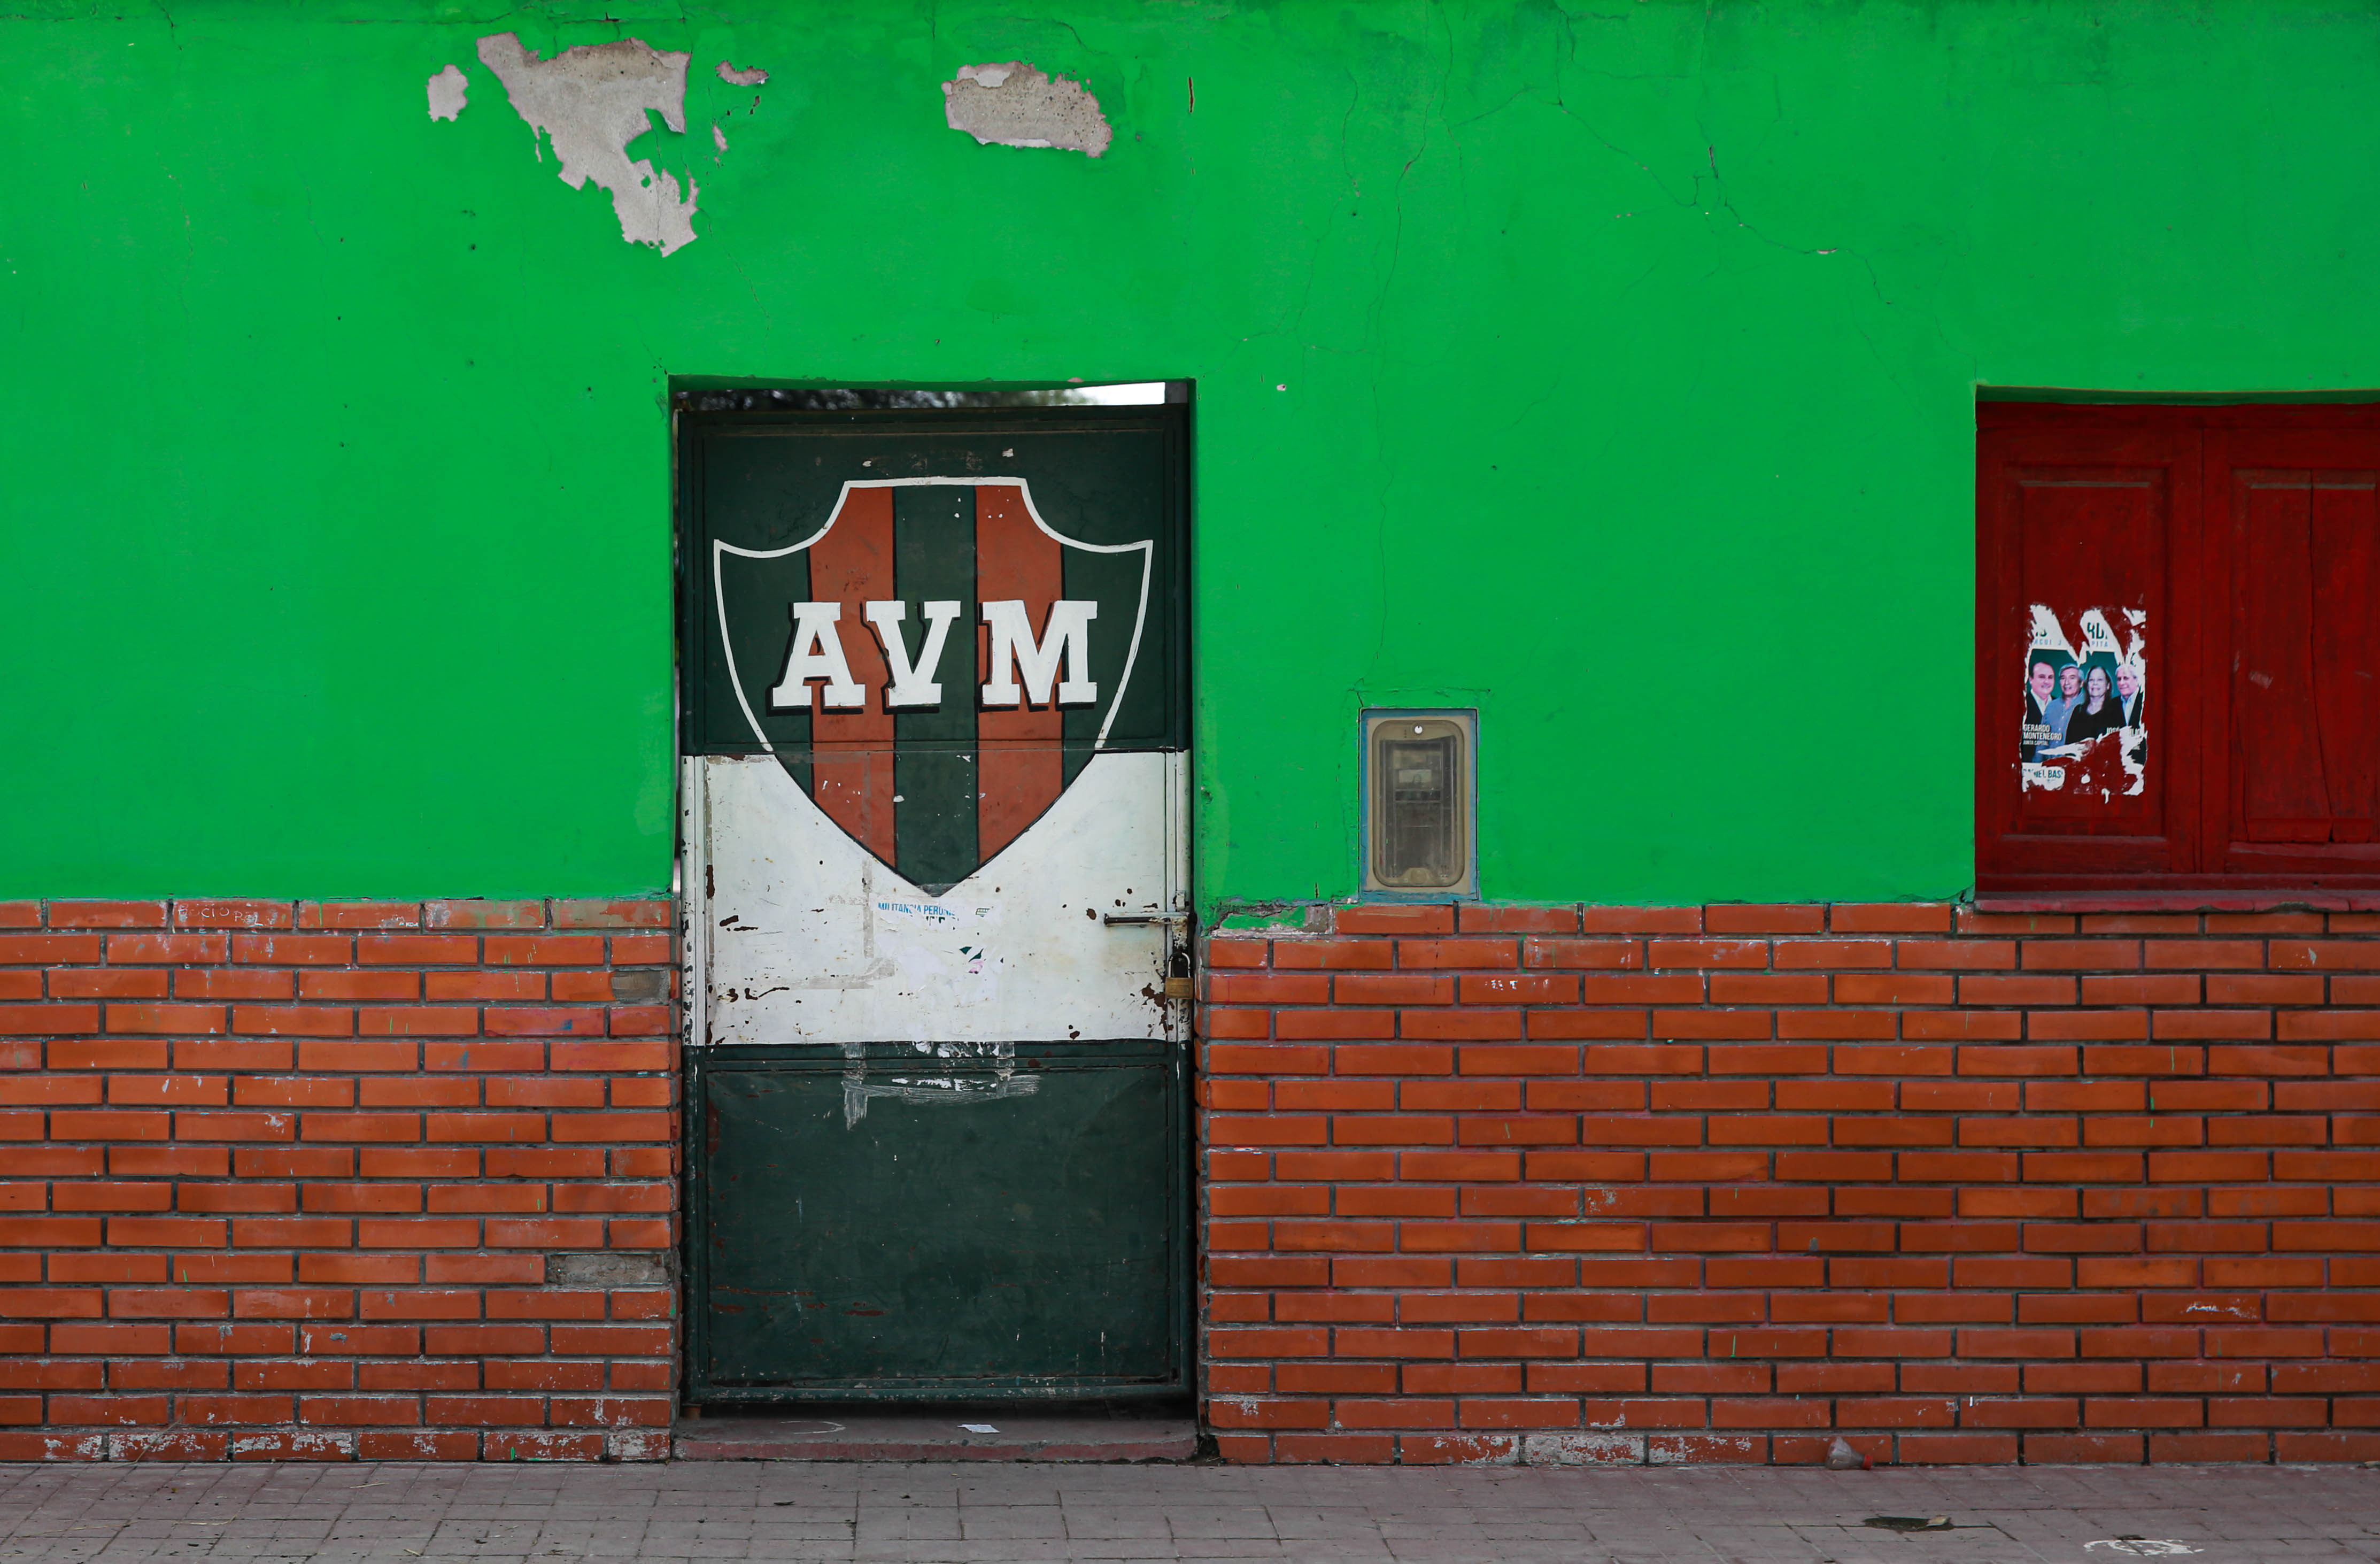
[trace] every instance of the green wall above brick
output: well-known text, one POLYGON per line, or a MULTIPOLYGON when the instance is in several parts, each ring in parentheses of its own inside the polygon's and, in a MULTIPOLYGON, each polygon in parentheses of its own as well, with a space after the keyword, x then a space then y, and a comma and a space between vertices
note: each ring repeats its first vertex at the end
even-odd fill
POLYGON ((0 702, 0 895, 376 897, 622 894, 666 887, 674 839, 668 391, 673 375, 839 384, 1196 380, 1200 891, 1213 901, 1343 895, 1354 885, 1355 712, 1366 703, 1480 707, 1483 892, 1516 900, 1891 899, 1955 894, 1971 881, 1972 406, 1977 385, 2173 392, 2341 391, 2380 383, 2380 17, 2326 3, 1634 3, 1577 13, 1535 4, 1075 4, 1037 20, 982 0, 810 6, 628 5, 600 24, 540 5, 484 23, 448 5, 209 1, 122 20, 42 0, 0 26, 14 196, 0 243, 0 616, 10 654, 0 702), (626 37, 692 53, 686 136, 658 128, 633 150, 700 187, 696 241, 666 257, 623 242, 607 195, 562 186, 474 43, 509 26, 538 51, 626 37), (943 126, 941 84, 962 65, 1014 59, 1088 82, 1116 131, 1105 157, 982 146, 943 126), (450 63, 469 79, 459 119, 430 120, 423 82, 450 63), (764 89, 722 81, 719 61, 771 71, 764 89))

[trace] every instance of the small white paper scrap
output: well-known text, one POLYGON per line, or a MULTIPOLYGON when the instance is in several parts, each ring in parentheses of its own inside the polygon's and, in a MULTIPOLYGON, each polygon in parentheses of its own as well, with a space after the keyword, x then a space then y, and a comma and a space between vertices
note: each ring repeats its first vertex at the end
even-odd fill
POLYGON ((970 1423, 961 1424, 962 1429, 967 1432, 978 1434, 991 1434, 999 1432, 998 1428, 993 1424, 970 1423))

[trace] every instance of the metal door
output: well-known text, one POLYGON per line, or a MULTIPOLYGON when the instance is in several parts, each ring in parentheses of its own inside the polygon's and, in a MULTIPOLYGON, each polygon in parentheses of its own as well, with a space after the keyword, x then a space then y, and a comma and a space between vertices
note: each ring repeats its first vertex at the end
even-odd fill
POLYGON ((1086 1395, 1186 1386, 1188 918, 1183 408, 679 414, 689 1061, 689 1394, 695 1400, 1086 1395))

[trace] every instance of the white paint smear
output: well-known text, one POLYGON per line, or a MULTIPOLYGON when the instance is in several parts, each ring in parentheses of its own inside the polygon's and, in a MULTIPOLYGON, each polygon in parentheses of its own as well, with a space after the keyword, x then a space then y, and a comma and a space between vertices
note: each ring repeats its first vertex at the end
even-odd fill
POLYGON ((651 128, 647 111, 658 112, 672 133, 686 134, 684 106, 689 54, 658 52, 638 39, 572 48, 547 61, 522 45, 514 32, 480 38, 478 55, 503 81, 513 107, 530 127, 552 141, 564 183, 577 190, 590 179, 611 194, 625 241, 656 247, 664 256, 691 242, 698 188, 689 177, 683 198, 675 177, 645 159, 629 160, 625 148, 651 128))
POLYGON ((467 105, 468 81, 457 67, 449 63, 442 71, 429 78, 427 84, 428 114, 433 121, 454 121, 467 105))

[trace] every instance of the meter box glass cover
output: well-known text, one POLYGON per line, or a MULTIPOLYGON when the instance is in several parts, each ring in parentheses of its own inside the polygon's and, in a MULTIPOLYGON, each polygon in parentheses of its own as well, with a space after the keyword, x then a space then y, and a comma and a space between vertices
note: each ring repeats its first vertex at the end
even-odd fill
POLYGON ((1366 711, 1364 720, 1366 802, 1364 883, 1366 891, 1472 894, 1475 889, 1474 845, 1475 813, 1474 788, 1475 712, 1441 711, 1366 711))

